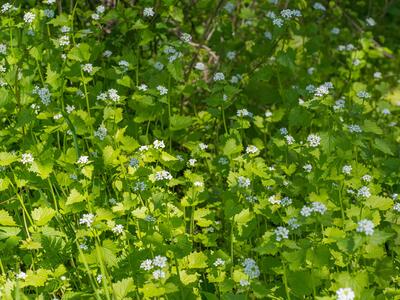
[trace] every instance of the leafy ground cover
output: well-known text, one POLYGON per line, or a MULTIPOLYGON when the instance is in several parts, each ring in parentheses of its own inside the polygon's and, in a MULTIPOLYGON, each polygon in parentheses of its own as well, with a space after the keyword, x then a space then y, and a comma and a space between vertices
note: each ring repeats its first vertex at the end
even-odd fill
POLYGON ((1 299, 290 299, 350 300, 400 299, 399 254, 400 248, 399 149, 399 32, 400 8, 397 1, 266 1, 234 0, 92 1, 26 0, 3 2, 0 7, 0 293, 1 299))

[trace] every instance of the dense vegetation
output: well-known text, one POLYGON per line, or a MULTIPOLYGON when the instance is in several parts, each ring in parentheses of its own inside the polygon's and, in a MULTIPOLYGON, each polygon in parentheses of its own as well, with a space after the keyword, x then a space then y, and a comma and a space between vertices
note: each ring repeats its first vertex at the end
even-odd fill
POLYGON ((144 0, 136 1, 21 0, 0 3, 0 299, 7 299, 320 299, 357 300, 400 299, 400 181, 399 76, 400 4, 392 0, 359 1, 253 0, 144 0))

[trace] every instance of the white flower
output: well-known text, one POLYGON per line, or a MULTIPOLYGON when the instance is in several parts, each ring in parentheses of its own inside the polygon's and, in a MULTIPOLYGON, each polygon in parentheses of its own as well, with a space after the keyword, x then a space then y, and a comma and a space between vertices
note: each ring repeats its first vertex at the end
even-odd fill
POLYGON ((109 99, 115 102, 117 102, 120 98, 119 94, 118 96, 118 91, 115 89, 110 89, 107 91, 108 97, 109 99))
POLYGON ((161 140, 155 140, 153 143, 154 148, 157 149, 164 149, 165 147, 165 145, 163 141, 161 140))
POLYGON ((145 7, 143 11, 143 16, 148 17, 153 17, 155 14, 154 9, 151 7, 145 7))
POLYGON ((140 268, 146 271, 148 271, 152 269, 153 267, 153 263, 151 259, 147 259, 145 260, 141 263, 140 268))
POLYGON ((347 174, 345 175, 350 175, 352 170, 352 167, 350 165, 346 165, 342 167, 342 173, 347 174))
POLYGON ((32 163, 34 160, 33 155, 30 153, 24 153, 23 155, 22 153, 21 162, 24 164, 32 163))
POLYGON ((225 265, 225 261, 223 259, 219 258, 218 257, 214 263, 215 268, 216 267, 223 266, 225 265))
POLYGON ((118 224, 112 228, 113 233, 118 234, 116 235, 122 234, 124 229, 123 225, 119 224, 118 224))
POLYGON ((270 117, 273 115, 271 111, 269 110, 268 109, 265 113, 265 117, 269 118, 270 117))
POLYGON ((166 267, 167 263, 167 258, 165 256, 161 256, 160 255, 156 256, 153 260, 153 265, 158 267, 162 268, 166 267))
POLYGON ((390 115, 391 113, 389 109, 385 108, 382 110, 382 114, 385 115, 390 115))
POLYGON ((215 81, 221 81, 225 80, 225 77, 223 73, 222 72, 218 72, 214 74, 213 79, 215 81))
POLYGON ((300 212, 301 215, 305 217, 307 217, 311 215, 313 211, 312 208, 311 208, 307 206, 303 206, 303 207, 300 212))
POLYGON ((288 239, 289 230, 286 227, 280 226, 275 229, 276 241, 281 241, 283 239, 288 239))
POLYGON ((201 62, 197 62, 195 65, 195 69, 202 71, 206 70, 205 69, 205 64, 201 62))
POLYGON ((46 87, 40 88, 37 86, 36 85, 32 93, 38 95, 42 103, 47 106, 48 105, 50 104, 51 100, 51 94, 48 88, 46 87))
POLYGON ((327 208, 326 207, 323 203, 317 202, 312 202, 311 209, 312 207, 313 212, 320 213, 322 215, 326 212, 327 208))
POLYGON ((58 40, 58 44, 61 46, 68 46, 70 43, 69 36, 65 35, 61 36, 58 40))
POLYGON ((374 232, 374 224, 371 220, 365 219, 358 221, 358 226, 356 230, 357 232, 364 233, 367 235, 372 235, 374 232))
POLYGON ((100 140, 104 140, 107 135, 107 128, 104 127, 104 125, 100 125, 97 130, 97 131, 94 132, 94 136, 99 138, 100 140))
POLYGON ((4 44, 0 44, 0 54, 6 55, 7 53, 7 46, 4 44))
POLYGON ((184 42, 188 43, 191 42, 192 38, 192 36, 190 34, 186 33, 182 33, 180 37, 180 39, 184 42))
POLYGON ((89 161, 89 157, 87 156, 80 156, 78 160, 77 161, 78 164, 87 164, 89 161))
POLYGON ((250 179, 242 176, 239 176, 238 179, 238 186, 242 188, 246 188, 250 186, 251 184, 251 183, 250 179))
POLYGON ((236 55, 236 52, 234 51, 230 51, 226 53, 228 54, 226 55, 229 60, 231 60, 235 59, 236 55))
POLYGON ((340 29, 336 27, 335 27, 331 29, 331 33, 335 35, 338 35, 340 33, 340 29))
POLYGON ((335 106, 334 104, 333 108, 335 111, 338 110, 345 108, 345 100, 341 98, 342 99, 339 99, 335 101, 335 106))
POLYGON ((292 204, 292 199, 288 197, 284 197, 280 202, 281 205, 284 206, 288 206, 292 204))
POLYGON ((237 110, 236 116, 237 115, 239 117, 243 117, 247 116, 251 117, 254 115, 246 109, 244 108, 245 109, 241 109, 237 110))
POLYGON ((152 274, 154 279, 157 280, 163 278, 165 278, 166 275, 164 271, 162 270, 155 270, 152 274))
POLYGON ((167 171, 164 170, 156 172, 155 176, 155 180, 158 181, 167 180, 171 180, 173 178, 171 174, 167 171))
POLYGON ((140 84, 142 85, 138 86, 138 90, 143 91, 147 91, 148 90, 148 86, 145 84, 140 84))
POLYGON ((369 198, 371 195, 369 188, 365 186, 363 186, 358 190, 357 194, 358 196, 366 198, 369 198))
POLYGON ((350 124, 349 126, 348 124, 348 129, 350 133, 361 133, 362 131, 361 127, 359 125, 355 124, 350 124))
POLYGON ((136 182, 136 183, 133 189, 135 190, 133 191, 145 191, 147 187, 145 183, 146 182, 140 181, 138 182, 136 182))
POLYGON ((357 59, 354 59, 352 63, 355 67, 356 66, 360 65, 361 61, 362 60, 360 60, 356 58, 357 59))
POLYGON ((73 105, 66 105, 66 112, 69 114, 75 110, 75 106, 73 105))
POLYGON ((244 273, 251 279, 253 279, 259 277, 260 273, 260 272, 259 268, 254 260, 250 258, 246 258, 242 264, 242 265, 244 268, 244 273))
POLYGON ((281 16, 286 19, 289 19, 297 17, 301 17, 301 12, 299 10, 295 9, 293 10, 289 9, 285 9, 281 11, 281 16))
POLYGON ((258 199, 256 196, 248 195, 250 196, 246 196, 246 200, 250 203, 255 203, 259 200, 258 199))
POLYGON ((164 68, 164 64, 162 64, 162 63, 157 61, 154 65, 154 69, 155 68, 160 71, 164 68))
POLYGON ((102 56, 108 58, 112 55, 112 51, 108 50, 105 50, 102 55, 104 55, 102 56))
POLYGON ((321 85, 314 90, 314 96, 317 97, 322 97, 329 94, 329 90, 333 88, 333 84, 330 82, 325 82, 325 83, 321 85))
POLYGON ((81 244, 80 243, 79 248, 86 251, 87 249, 88 251, 88 246, 85 244, 81 244))
POLYGON ((367 175, 362 176, 362 180, 366 182, 370 182, 372 180, 372 176, 368 175, 370 174, 365 174, 367 175))
POLYGON ((195 165, 197 161, 196 159, 192 158, 188 160, 188 166, 193 166, 191 167, 195 166, 195 165))
POLYGON ((128 61, 124 60, 120 60, 118 63, 118 65, 122 68, 123 68, 124 71, 127 71, 129 67, 129 65, 130 65, 128 61))
POLYGON ((200 181, 195 181, 194 184, 195 187, 203 187, 204 185, 204 183, 200 181))
POLYGON ((375 20, 373 18, 369 17, 366 19, 366 21, 367 25, 371 27, 375 26, 376 24, 375 20))
POLYGON ((79 220, 79 224, 84 224, 88 227, 92 227, 91 226, 94 221, 94 217, 95 218, 94 214, 90 213, 86 214, 83 214, 82 218, 79 220))
POLYGON ((311 164, 307 164, 303 166, 303 169, 308 173, 310 173, 312 170, 312 165, 311 164))
POLYGON ((27 276, 25 272, 21 271, 20 273, 16 274, 16 278, 18 279, 22 279, 25 280, 27 276))
POLYGON ((93 69, 93 65, 91 63, 87 63, 87 64, 82 65, 82 71, 89 73, 89 74, 92 73, 93 69))
POLYGON ((199 148, 203 151, 204 151, 208 149, 208 145, 204 143, 199 143, 199 148))
POLYGON ((96 277, 96 281, 99 283, 103 282, 102 281, 103 276, 100 274, 96 277))
POLYGON ((291 228, 292 229, 296 229, 300 227, 300 223, 299 225, 298 222, 297 218, 292 217, 292 218, 288 220, 288 224, 291 228))
POLYGON ((105 11, 105 7, 102 5, 100 5, 96 7, 96 13, 101 14, 103 14, 105 11))
POLYGON ((280 28, 282 27, 284 22, 283 19, 279 18, 276 18, 272 20, 273 25, 274 25, 280 28))
POLYGON ((315 2, 313 6, 313 8, 317 10, 326 11, 326 10, 325 6, 318 2, 315 2))
POLYGON ((99 20, 100 19, 100 15, 96 13, 93 13, 91 16, 92 19, 95 20, 99 20))
POLYGON ((273 195, 269 197, 268 200, 271 204, 279 204, 277 205, 281 204, 281 200, 276 197, 276 195, 273 195))
POLYGON ((307 142, 309 143, 310 147, 316 147, 320 145, 321 138, 317 135, 313 134, 310 134, 307 138, 307 142))
POLYGON ((70 31, 70 27, 66 26, 62 26, 60 29, 61 32, 64 33, 68 33, 70 31))
POLYGON ((144 145, 140 146, 138 150, 141 152, 143 152, 149 150, 149 147, 147 145, 144 145))
POLYGON ((315 91, 316 87, 314 85, 310 84, 305 87, 307 88, 305 88, 308 93, 313 93, 315 91))
POLYGON ((256 146, 252 145, 249 145, 246 149, 246 153, 249 154, 254 154, 258 152, 259 150, 256 146))
POLYGON ((337 298, 335 299, 340 300, 354 300, 355 296, 355 295, 354 291, 350 288, 341 288, 336 291, 337 298))
POLYGON ((295 141, 295 139, 290 135, 286 135, 285 138, 288 145, 290 145, 294 143, 295 141))
POLYGON ((395 203, 393 206, 393 210, 397 212, 400 212, 400 203, 395 203))
POLYGON ((233 3, 229 2, 227 2, 224 7, 224 8, 228 13, 232 13, 235 9, 235 5, 233 3))
POLYGON ((2 5, 1 8, 1 13, 3 13, 7 12, 12 9, 16 10, 16 7, 12 6, 10 3, 6 3, 2 5))
POLYGON ((374 72, 373 77, 376 79, 381 79, 382 77, 382 73, 378 71, 376 72, 374 72))
POLYGON ((53 10, 49 9, 44 9, 43 11, 44 15, 48 18, 53 18, 55 14, 53 10))
POLYGON ((264 37, 269 40, 272 40, 272 36, 271 32, 267 31, 264 32, 264 37))
POLYGON ((363 99, 367 99, 371 97, 369 93, 365 91, 359 91, 357 94, 358 97, 363 99))
POLYGON ((28 24, 34 23, 32 22, 34 21, 36 17, 35 13, 30 12, 26 12, 23 17, 24 22, 28 24))
POLYGON ((288 132, 287 128, 283 127, 279 129, 281 135, 285 135, 284 136, 288 134, 288 132))
POLYGON ((54 115, 53 118, 54 120, 58 120, 62 118, 63 117, 61 113, 54 115))
POLYGON ((242 279, 241 279, 239 283, 241 285, 239 286, 245 287, 250 285, 250 282, 248 280, 242 279))
POLYGON ((218 163, 222 165, 226 165, 229 164, 229 160, 225 157, 220 157, 218 161, 218 163))
POLYGON ((155 88, 159 91, 160 95, 166 95, 168 93, 168 89, 165 87, 160 85, 155 88))

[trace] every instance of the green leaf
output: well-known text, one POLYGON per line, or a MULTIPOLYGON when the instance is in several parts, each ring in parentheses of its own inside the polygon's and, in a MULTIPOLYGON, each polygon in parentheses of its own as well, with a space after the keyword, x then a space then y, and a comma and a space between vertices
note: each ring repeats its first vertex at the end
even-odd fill
POLYGON ((44 286, 48 278, 48 276, 52 273, 50 270, 42 269, 38 269, 36 272, 31 270, 27 270, 26 277, 25 281, 20 282, 21 287, 31 286, 35 287, 39 287, 44 286))
POLYGON ((46 83, 48 83, 52 88, 56 90, 57 89, 60 87, 60 74, 57 72, 51 70, 51 66, 49 65, 47 66, 46 77, 46 83))
POLYGON ((167 68, 169 72, 174 79, 178 81, 182 81, 184 80, 183 69, 181 63, 177 62, 173 62, 175 63, 169 63, 167 66, 167 68))
POLYGON ((51 173, 52 173, 53 169, 54 160, 50 159, 45 162, 46 163, 38 161, 34 161, 29 169, 31 171, 35 173, 43 179, 44 179, 48 178, 51 173))
POLYGON ((12 153, 6 152, 0 152, 0 166, 7 166, 18 160, 18 159, 17 155, 12 153))
POLYGON ((237 144, 236 140, 232 138, 231 138, 229 139, 228 139, 223 149, 223 153, 227 156, 230 156, 234 154, 240 153, 243 149, 242 145, 237 144))
POLYGON ((128 294, 129 292, 134 291, 135 288, 133 279, 131 278, 126 278, 112 284, 112 287, 117 300, 121 300, 125 298, 128 294))
POLYGON ((373 145, 374 148, 379 150, 386 154, 390 155, 394 155, 393 151, 392 150, 393 146, 388 142, 385 140, 376 138, 375 141, 375 143, 373 145))
POLYGON ((69 196, 68 197, 66 203, 66 205, 70 205, 76 203, 78 203, 84 201, 85 197, 79 193, 76 189, 72 189, 69 196))
POLYGON ((69 59, 81 62, 84 62, 89 61, 91 53, 90 52, 90 47, 89 45, 85 43, 82 43, 74 47, 69 51, 68 56, 69 59))
POLYGON ((22 230, 17 227, 0 227, 0 240, 9 238, 10 237, 17 236, 21 231, 22 230))
POLYGON ((17 225, 14 220, 9 214, 7 211, 2 209, 1 211, 0 209, 0 225, 7 226, 17 226, 17 225))
POLYGON ((189 269, 206 268, 208 267, 207 263, 208 257, 202 252, 193 252, 184 258, 188 264, 188 267, 189 269))
POLYGON ((49 222, 50 222, 53 217, 55 216, 56 212, 54 209, 47 207, 38 207, 40 208, 35 208, 32 212, 32 217, 36 224, 36 225, 41 226, 45 225, 49 222))
POLYGON ((191 126, 192 122, 192 118, 190 116, 174 115, 170 118, 171 125, 171 129, 172 131, 176 131, 184 129, 186 129, 191 126))
POLYGON ((393 200, 389 198, 385 197, 377 196, 370 196, 367 200, 366 198, 365 204, 366 206, 374 209, 385 210, 392 208, 393 204, 393 200))
POLYGON ((383 130, 377 125, 377 123, 370 120, 365 120, 363 125, 362 127, 365 132, 368 132, 378 134, 383 134, 383 130))
POLYGON ((117 83, 120 85, 130 88, 132 87, 132 82, 129 76, 126 75, 121 78, 117 80, 117 83))

